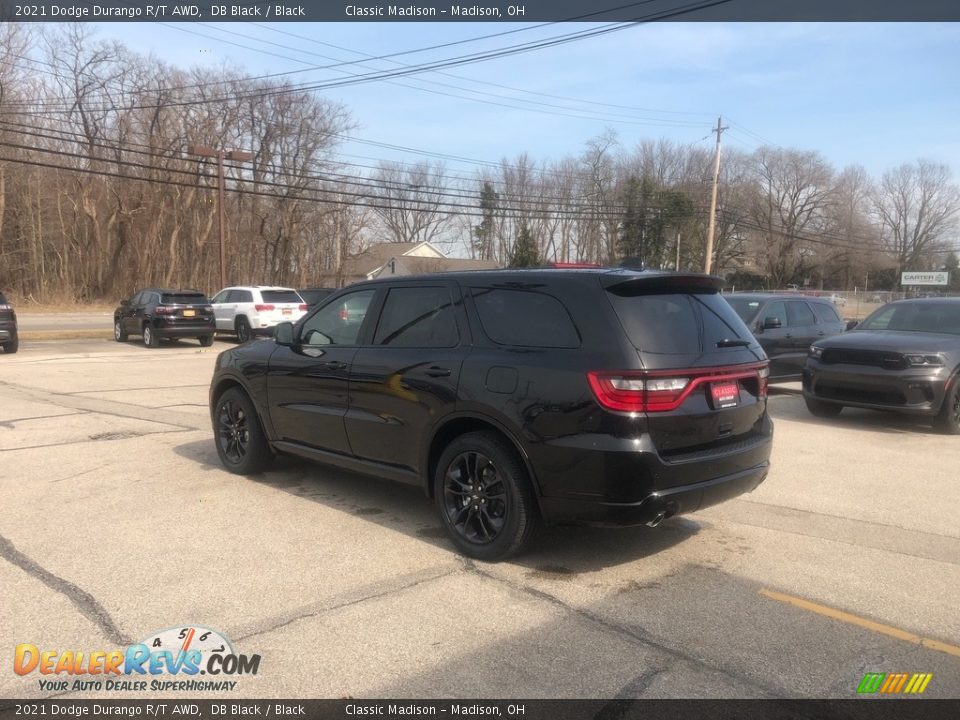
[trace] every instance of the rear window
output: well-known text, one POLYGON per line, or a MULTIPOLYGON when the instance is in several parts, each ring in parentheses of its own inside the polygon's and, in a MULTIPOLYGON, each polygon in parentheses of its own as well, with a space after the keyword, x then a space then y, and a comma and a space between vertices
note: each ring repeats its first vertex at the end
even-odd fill
POLYGON ((164 293, 161 297, 161 304, 189 304, 193 305, 202 304, 209 304, 209 301, 205 295, 193 293, 164 293))
POLYGON ((610 292, 608 296, 632 344, 645 353, 666 354, 695 353, 716 348, 720 341, 745 340, 753 342, 752 335, 738 315, 718 293, 617 294, 610 292))
POLYGON ((842 323, 841 319, 832 305, 821 303, 813 303, 812 306, 819 320, 826 323, 842 323))
POLYGON ((264 290, 260 292, 264 303, 294 303, 299 304, 303 302, 299 294, 293 290, 264 290))
POLYGON ((494 342, 504 345, 545 348, 576 348, 580 346, 580 336, 567 310, 555 297, 539 292, 498 288, 472 288, 472 294, 484 333, 494 342))

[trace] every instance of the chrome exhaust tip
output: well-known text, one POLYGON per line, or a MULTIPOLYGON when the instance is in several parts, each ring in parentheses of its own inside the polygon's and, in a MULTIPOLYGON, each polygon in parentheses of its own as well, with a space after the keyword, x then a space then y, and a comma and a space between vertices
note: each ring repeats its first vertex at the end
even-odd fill
POLYGON ((666 515, 666 511, 660 511, 655 518, 645 523, 648 526, 652 528, 657 526, 665 519, 666 515))

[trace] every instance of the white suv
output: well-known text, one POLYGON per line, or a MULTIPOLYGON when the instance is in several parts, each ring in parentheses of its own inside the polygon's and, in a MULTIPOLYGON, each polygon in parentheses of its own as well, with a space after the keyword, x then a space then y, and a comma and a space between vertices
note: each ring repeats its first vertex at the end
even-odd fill
POLYGON ((246 342, 254 335, 271 333, 274 326, 283 321, 297 322, 306 312, 309 307, 295 289, 282 287, 264 286, 244 286, 225 288, 215 295, 211 301, 216 319, 217 332, 236 333, 240 342, 246 342))

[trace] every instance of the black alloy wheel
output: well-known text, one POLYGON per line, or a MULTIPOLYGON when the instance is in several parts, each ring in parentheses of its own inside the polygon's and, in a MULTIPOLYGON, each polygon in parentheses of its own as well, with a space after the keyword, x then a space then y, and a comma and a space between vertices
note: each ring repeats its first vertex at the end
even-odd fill
POLYGON ((251 338, 251 328, 249 322, 246 317, 241 317, 236 320, 236 330, 239 343, 247 343, 251 338))
POLYGON ((435 478, 436 501, 446 528, 458 549, 468 556, 487 561, 500 560, 516 552, 528 541, 535 524, 535 503, 525 469, 512 447, 493 433, 475 432, 456 438, 441 455, 435 478))
POLYGON ((239 388, 231 388, 222 395, 216 404, 214 418, 214 429, 217 452, 226 469, 237 474, 254 474, 267 468, 274 457, 265 437, 258 417, 248 396, 239 388))
POLYGON ((960 435, 960 376, 954 376, 948 384, 939 416, 938 417, 938 426, 944 433, 952 435, 960 435))
POLYGON ((214 341, 214 335, 206 335, 198 337, 201 347, 209 347, 213 345, 214 341))

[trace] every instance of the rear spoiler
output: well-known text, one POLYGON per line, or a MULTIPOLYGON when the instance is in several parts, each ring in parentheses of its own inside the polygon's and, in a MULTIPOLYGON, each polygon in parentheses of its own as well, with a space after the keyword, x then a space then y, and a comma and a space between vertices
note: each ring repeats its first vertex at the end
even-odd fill
POLYGON ((619 295, 630 295, 689 292, 710 293, 719 292, 723 286, 723 279, 716 276, 697 273, 642 272, 619 270, 600 275, 600 284, 609 292, 619 295))

